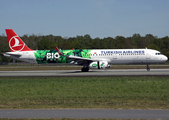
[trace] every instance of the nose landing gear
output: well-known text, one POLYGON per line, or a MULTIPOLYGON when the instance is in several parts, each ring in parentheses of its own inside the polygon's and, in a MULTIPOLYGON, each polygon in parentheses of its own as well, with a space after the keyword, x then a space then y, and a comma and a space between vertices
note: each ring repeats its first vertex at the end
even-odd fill
POLYGON ((147 63, 147 71, 150 71, 149 65, 147 63))

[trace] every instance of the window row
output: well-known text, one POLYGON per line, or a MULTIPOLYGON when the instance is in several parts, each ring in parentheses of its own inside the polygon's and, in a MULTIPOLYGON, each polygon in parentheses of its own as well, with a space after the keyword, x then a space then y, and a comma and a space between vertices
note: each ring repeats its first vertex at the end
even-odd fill
MULTIPOLYGON (((82 55, 85 56, 113 56, 114 54, 85 54, 87 55, 82 55)), ((144 54, 115 54, 117 55, 122 55, 120 56, 125 55, 146 55, 144 54)))
POLYGON ((155 53, 155 55, 163 55, 160 53, 155 53))

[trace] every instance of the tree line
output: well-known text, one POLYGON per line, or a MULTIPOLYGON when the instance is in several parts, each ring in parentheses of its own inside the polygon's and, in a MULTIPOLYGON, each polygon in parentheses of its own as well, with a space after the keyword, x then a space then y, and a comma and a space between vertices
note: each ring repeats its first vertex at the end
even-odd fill
MULTIPOLYGON (((24 35, 20 37, 27 45, 29 47, 34 50, 55 50, 55 47, 53 46, 57 46, 62 49, 73 49, 71 48, 78 49, 130 49, 145 48, 154 49, 160 51, 160 52, 168 57, 169 57, 169 38, 168 36, 161 38, 156 37, 151 34, 147 34, 144 36, 135 33, 133 36, 129 37, 117 36, 114 38, 110 37, 102 38, 102 39, 98 37, 92 39, 90 35, 88 34, 87 34, 83 36, 79 36, 67 38, 64 38, 60 36, 49 35, 43 36, 29 35, 31 36, 25 35, 24 35)), ((8 62, 12 59, 4 57, 2 54, 4 52, 10 51, 8 43, 7 37, 3 35, 1 35, 0 38, 1 43, 0 46, 0 62, 8 62)))

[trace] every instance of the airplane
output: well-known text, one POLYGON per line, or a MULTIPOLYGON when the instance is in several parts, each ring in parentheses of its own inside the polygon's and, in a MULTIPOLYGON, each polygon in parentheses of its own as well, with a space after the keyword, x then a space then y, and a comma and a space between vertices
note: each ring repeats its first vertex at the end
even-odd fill
POLYGON ((14 59, 31 63, 36 63, 40 64, 45 63, 69 63, 83 66, 81 70, 83 72, 88 72, 90 67, 90 69, 103 69, 110 68, 110 64, 143 64, 147 65, 147 71, 150 71, 149 64, 163 63, 167 61, 169 59, 164 55, 159 52, 159 51, 151 49, 99 49, 78 49, 66 50, 62 50, 58 49, 55 45, 56 50, 33 50, 28 47, 15 32, 11 29, 6 29, 6 32, 9 45, 11 52, 6 52, 2 54, 6 57, 8 57, 14 59))

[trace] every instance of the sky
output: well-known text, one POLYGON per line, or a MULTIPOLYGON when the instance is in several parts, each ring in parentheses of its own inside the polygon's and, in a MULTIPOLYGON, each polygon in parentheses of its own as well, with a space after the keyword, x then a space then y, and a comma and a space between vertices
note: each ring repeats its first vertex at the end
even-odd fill
POLYGON ((0 0, 0 35, 6 35, 5 29, 13 29, 19 36, 28 35, 49 35, 62 36, 63 38, 70 37, 74 37, 89 34, 93 38, 99 37, 100 38, 113 37, 120 36, 129 37, 136 33, 144 36, 147 34, 151 34, 160 38, 167 36, 169 36, 169 0, 0 0))

